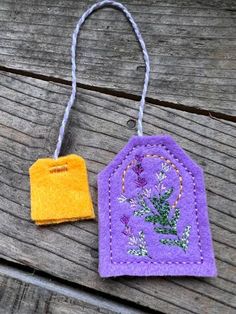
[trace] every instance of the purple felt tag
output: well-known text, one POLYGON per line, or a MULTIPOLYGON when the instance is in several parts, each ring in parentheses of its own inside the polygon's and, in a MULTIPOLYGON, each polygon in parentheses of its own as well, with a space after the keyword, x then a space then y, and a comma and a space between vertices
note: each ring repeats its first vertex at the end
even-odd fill
POLYGON ((167 275, 180 276, 216 276, 216 268, 209 225, 203 171, 174 141, 170 136, 134 136, 115 158, 99 175, 98 181, 99 203, 99 272, 102 277, 128 275, 147 276, 152 275, 163 276, 167 275))

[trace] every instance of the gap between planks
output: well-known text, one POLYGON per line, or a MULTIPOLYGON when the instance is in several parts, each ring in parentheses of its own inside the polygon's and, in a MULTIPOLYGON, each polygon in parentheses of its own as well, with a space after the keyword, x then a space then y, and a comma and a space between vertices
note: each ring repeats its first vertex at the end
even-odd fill
MULTIPOLYGON (((161 111, 165 111, 165 109, 159 109, 160 113, 159 111, 158 114, 154 114, 155 112, 154 113, 148 105, 146 114, 150 116, 151 115, 160 119, 160 123, 162 120, 162 124, 166 122, 166 117, 161 115, 161 111)), ((124 117, 124 112, 127 110, 128 106, 134 110, 133 105, 130 101, 123 101, 123 106, 119 107, 120 109, 120 114, 123 114, 124 117)), ((89 110, 84 112, 85 108, 81 111, 85 113, 84 114, 88 115, 88 113, 91 117, 91 114, 94 115, 93 107, 87 106, 90 108, 88 108, 89 110)), ((107 117, 106 121, 109 122, 110 122, 114 120, 114 115, 116 111, 116 109, 114 113, 114 108, 111 109, 110 106, 108 106, 109 110, 113 111, 112 118, 108 119, 107 117)), ((85 130, 87 129, 87 125, 88 124, 83 124, 84 119, 83 119, 81 115, 81 124, 82 122, 81 130, 85 130), (86 125, 86 129, 85 126, 85 125, 86 125)), ((61 104, 58 104, 58 106, 60 105, 62 111, 65 105, 65 99, 61 99, 61 104)), ((86 103, 90 101, 90 97, 89 99, 86 97, 82 97, 81 100, 82 102, 86 103)), ((78 134, 78 132, 74 128, 74 124, 72 123, 71 126, 74 129, 70 130, 73 131, 74 134, 78 134)), ((32 83, 31 80, 34 81, 34 79, 29 78, 28 81, 25 77, 25 80, 27 80, 29 85, 30 85, 30 87, 32 83), (29 84, 29 80, 31 83, 29 84)), ((102 97, 102 94, 97 94, 96 98, 95 96, 96 101, 102 97)), ((182 127, 182 123, 183 122, 179 121, 179 127, 181 127, 181 133, 184 129, 182 127)), ((114 153, 117 151, 115 149, 113 152, 113 146, 112 146, 108 149, 114 153)), ((202 292, 206 287, 202 286, 199 292, 201 292, 201 296, 202 296, 202 292)), ((207 127, 208 123, 204 123, 202 124, 207 130, 207 127)), ((47 104, 51 103, 50 102, 46 94, 45 96, 47 100, 47 104)), ((217 137, 215 133, 214 138, 214 142, 217 141, 217 137)), ((192 122, 199 119, 195 116, 193 120, 192 118, 192 122)), ((27 261, 24 256, 24 259, 21 260, 21 262, 25 263, 25 261, 27 261)), ((212 300, 214 295, 212 291, 211 298, 211 302, 212 300)), ((93 127, 91 130, 87 130, 87 131, 92 132, 94 132, 93 127)), ((194 126, 194 134, 196 134, 196 128, 194 126)), ((56 101, 53 99, 52 98, 52 104, 56 104, 53 101, 56 101)), ((68 238, 72 236, 71 235, 67 235, 67 239, 70 239, 68 238)), ((41 81, 41 84, 45 85, 44 81, 41 81)), ((119 139, 120 140, 125 139, 120 136, 119 139)), ((191 291, 193 291, 193 287, 191 283, 191 291)), ((43 119, 43 115, 39 120, 41 121, 43 119)), ((224 301, 225 303, 225 299, 227 303, 227 298, 225 298, 224 297, 224 301)), ((19 95, 18 95, 14 98, 18 99, 19 95)), ((91 123, 93 126, 93 119, 94 121, 93 117, 91 123)), ((165 126, 166 125, 162 125, 161 128, 164 128, 165 126)), ((107 134, 108 133, 103 130, 101 131, 106 132, 103 134, 107 134)), ((147 127, 150 126, 151 128, 151 124, 148 124, 147 127)), ((40 81, 37 81, 39 82, 35 85, 40 84, 40 81)), ((59 94, 60 97, 58 98, 60 99, 61 96, 60 95, 61 93, 57 93, 59 94)), ((67 97, 67 93, 63 95, 67 97)), ((208 129, 212 129, 210 125, 208 129)), ((185 285, 185 283, 181 282, 181 284, 185 285)), ((119 124, 116 123, 116 128, 119 124)), ((14 89, 14 84, 12 84, 13 86, 13 91, 14 89)), ((27 105, 28 103, 28 101, 24 101, 26 102, 27 105)), ((54 111, 52 107, 52 112, 54 112, 54 111)), ((202 119, 206 120, 206 117, 202 119)), ((205 132, 201 133, 205 135, 205 132)), ((92 244, 92 247, 94 247, 94 244, 92 244)), ((32 100, 29 100, 29 104, 31 101, 32 100)), ((75 106, 76 111, 78 110, 75 106)), ((68 140, 70 137, 71 136, 68 136, 68 140)), ((68 94, 69 92, 69 87, 68 89, 68 94)), ((182 134, 180 135, 182 136, 185 134, 182 134)), ((205 155, 205 151, 204 153, 203 157, 205 155)), ((73 117, 73 113, 72 112, 72 117, 73 117)), ((181 113, 177 114, 180 115, 181 115, 181 113)), ((87 123, 87 119, 86 118, 86 123, 87 123)), ((110 135, 111 136, 110 132, 108 132, 110 135)), ((101 159, 102 162, 104 160, 102 159, 101 159)), ((214 150, 215 152, 215 148, 214 146, 214 150)), ((210 288, 210 286, 207 287, 208 288, 210 288)), ((74 121, 73 120, 72 118, 72 122, 74 121)), ((150 128, 149 133, 151 130, 150 128)), ((113 133, 112 138, 114 135, 113 133)), ((55 86, 57 85, 58 86, 56 83, 55 86)), ((35 107, 38 108, 38 106, 35 107)), ((129 116, 132 117, 132 115, 129 116)), ((97 125, 96 122, 95 125, 97 125)), ((120 126, 122 126, 121 123, 120 126)), ((19 185, 22 186, 22 184, 19 185)), ((221 255, 224 256, 224 254, 221 255)), ((196 284, 196 283, 197 282, 193 283, 196 284)), ((153 289, 152 289, 152 290, 156 291, 153 289)), ((111 97, 110 95, 109 98, 111 97)), ((76 125, 77 127, 77 122, 76 125)), ((99 160, 100 162, 100 159, 98 159, 99 160)), ((94 181, 93 179, 92 182, 94 181)), ((9 181, 8 184, 10 183, 9 181)), ((170 289, 169 292, 171 291, 170 289)), ((126 300, 126 295, 125 298, 126 300)), ((122 101, 121 99, 120 101, 122 101)), ((154 105, 153 107, 155 107, 154 105)), ((125 120, 124 122, 126 122, 125 120)), ((227 140, 226 142, 228 142, 227 140)), ((209 289, 205 289, 207 290, 209 289)), ((40 103, 41 105, 41 102, 40 103)), ((44 109, 44 106, 43 107, 44 109)), ((100 109, 100 106, 99 107, 100 109)), ((200 118, 201 120, 201 117, 200 118)), ((197 124, 197 121, 196 122, 197 124)), ((90 126, 90 123, 89 124, 90 126)), ((178 123, 177 124, 178 126, 178 123)), ((148 128, 147 129, 148 131, 148 128)), ((125 132, 126 134, 126 131, 125 132)), ((36 133, 37 135, 37 132, 36 133)), ((231 132, 230 133, 231 135, 231 132)), ((69 147, 69 144, 68 145, 69 147)), ((117 147, 116 148, 117 150, 117 147)), ((24 204, 24 201, 23 202, 24 204)), ((46 271, 47 273, 47 270, 46 271)), ((80 285, 80 282, 79 283, 80 285)), ((208 301, 209 303, 209 300, 208 301)), ((219 309, 220 311, 220 308, 219 309)))
MULTIPOLYGON (((236 122, 236 116, 229 115, 222 113, 195 107, 188 106, 178 103, 163 101, 150 97, 146 97, 146 102, 163 107, 171 108, 177 110, 200 115, 209 116, 214 119, 219 119, 228 121, 232 122, 236 122)), ((6 72, 36 79, 39 79, 45 81, 57 83, 69 86, 71 86, 71 81, 65 79, 57 78, 52 76, 44 75, 24 70, 17 69, 5 67, 0 65, 0 71, 6 72)), ((120 98, 138 101, 140 97, 134 94, 125 92, 117 91, 111 88, 106 88, 99 86, 77 83, 77 88, 81 88, 87 90, 99 92, 106 95, 115 96, 120 98)))
POLYGON ((95 290, 84 287, 53 276, 43 272, 24 266, 20 265, 0 259, 0 276, 8 277, 39 288, 45 289, 54 293, 92 305, 98 308, 102 308, 112 312, 116 313, 127 314, 138 314, 151 313, 162 314, 162 312, 155 311, 145 307, 129 301, 125 301, 116 297, 99 292, 95 290))

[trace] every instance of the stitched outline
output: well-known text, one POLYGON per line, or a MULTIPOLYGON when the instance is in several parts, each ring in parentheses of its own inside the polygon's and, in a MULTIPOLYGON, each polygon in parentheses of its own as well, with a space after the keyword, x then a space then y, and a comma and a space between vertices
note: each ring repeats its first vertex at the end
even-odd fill
MULTIPOLYGON (((182 195, 183 185, 182 183, 183 179, 181 175, 180 174, 179 170, 173 162, 165 157, 158 154, 147 154, 143 156, 147 158, 158 158, 164 160, 172 166, 178 175, 179 176, 180 186, 180 190, 175 202, 174 203, 171 207, 174 208, 176 207, 182 195)), ((129 168, 131 167, 135 160, 132 160, 128 165, 123 172, 122 177, 122 193, 125 193, 125 177, 129 168)))
POLYGON ((135 264, 133 263, 142 264, 196 264, 202 264, 204 260, 203 257, 203 253, 201 245, 201 238, 199 228, 198 210, 197 203, 196 186, 195 182, 195 178, 191 171, 183 164, 164 144, 140 144, 133 146, 133 147, 126 155, 122 160, 120 164, 116 167, 110 175, 108 181, 109 196, 108 200, 109 206, 109 222, 110 244, 110 257, 111 263, 116 264, 135 264), (193 183, 194 204, 196 220, 197 230, 198 240, 198 244, 200 255, 200 261, 194 262, 187 261, 179 262, 165 261, 161 262, 153 261, 147 261, 117 262, 113 261, 112 248, 112 235, 111 230, 112 232, 111 223, 111 178, 117 170, 121 167, 124 162, 133 151, 139 147, 143 147, 141 146, 148 147, 161 147, 167 151, 177 162, 181 164, 184 168, 190 175, 192 179, 193 183))

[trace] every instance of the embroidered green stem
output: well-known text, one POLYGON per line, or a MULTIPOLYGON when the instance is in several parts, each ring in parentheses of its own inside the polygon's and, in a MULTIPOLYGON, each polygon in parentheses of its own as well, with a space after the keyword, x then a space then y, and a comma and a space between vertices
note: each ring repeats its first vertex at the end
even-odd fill
POLYGON ((170 210, 170 205, 168 201, 167 200, 171 195, 173 191, 173 188, 169 188, 164 194, 159 197, 155 196, 151 198, 151 202, 156 210, 153 215, 149 215, 145 217, 145 221, 150 222, 154 224, 159 224, 163 227, 159 228, 154 228, 155 231, 159 233, 168 234, 168 233, 173 234, 177 234, 176 227, 177 229, 177 223, 179 219, 180 215, 180 210, 176 207, 175 212, 172 218, 169 218, 170 210))
MULTIPOLYGON (((174 235, 178 236, 177 228, 177 224, 180 217, 180 209, 176 208, 173 216, 169 218, 170 212, 170 205, 168 199, 171 195, 173 191, 173 188, 170 188, 163 194, 159 196, 160 197, 155 196, 151 198, 151 202, 156 210, 158 212, 151 215, 145 216, 145 221, 153 223, 154 225, 158 224, 158 227, 154 227, 154 231, 161 234, 167 234, 174 235)), ((188 240, 190 233, 191 226, 187 226, 183 233, 182 238, 174 239, 170 238, 160 239, 160 242, 165 245, 178 246, 186 252, 189 242, 188 240)))
MULTIPOLYGON (((157 185, 155 185, 155 189, 147 188, 148 181, 143 175, 144 169, 142 165, 143 156, 136 156, 136 163, 133 170, 137 177, 136 184, 137 188, 141 188, 134 198, 128 198, 122 194, 117 200, 121 203, 129 202, 131 208, 136 209, 132 212, 134 216, 140 217, 144 216, 145 221, 154 224, 153 228, 156 233, 164 235, 170 235, 170 238, 164 238, 160 239, 160 243, 171 246, 177 246, 181 248, 186 252, 188 248, 191 226, 186 226, 181 237, 178 235, 177 224, 180 218, 180 209, 176 208, 172 209, 169 200, 173 192, 173 187, 167 189, 164 182, 170 169, 166 163, 162 163, 161 170, 156 173, 157 185), (178 238, 173 238, 174 235, 178 238)), ((136 250, 131 249, 128 253, 135 255, 143 253, 144 251, 136 249, 136 250)))
POLYGON ((146 214, 150 213, 151 210, 150 209, 146 203, 144 199, 142 199, 137 203, 139 204, 141 208, 139 210, 135 210, 134 212, 134 216, 136 216, 140 217, 146 214))
POLYGON ((169 245, 172 246, 177 246, 181 247, 186 253, 187 248, 188 250, 189 239, 188 241, 190 234, 191 226, 187 226, 184 231, 182 235, 181 239, 162 239, 159 241, 163 244, 169 245))
POLYGON ((158 233, 165 234, 170 234, 177 235, 177 230, 175 229, 159 228, 157 227, 153 229, 158 233))

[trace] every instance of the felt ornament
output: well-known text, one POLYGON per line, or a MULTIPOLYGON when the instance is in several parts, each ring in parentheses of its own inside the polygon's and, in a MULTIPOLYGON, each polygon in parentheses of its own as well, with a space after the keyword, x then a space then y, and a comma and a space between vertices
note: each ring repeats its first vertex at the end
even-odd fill
POLYGON ((41 225, 65 222, 66 221, 72 221, 80 219, 85 219, 94 218, 94 215, 92 203, 89 191, 87 174, 85 162, 82 157, 75 155, 68 155, 70 156, 61 157, 57 159, 46 158, 37 160, 30 168, 31 192, 31 215, 36 224, 41 225))
POLYGON ((142 50, 146 69, 143 90, 140 103, 138 121, 138 134, 130 139, 128 143, 98 176, 99 243, 99 273, 101 277, 108 277, 125 275, 148 276, 204 276, 209 277, 216 276, 216 269, 208 216, 205 187, 204 182, 203 171, 169 135, 155 136, 143 136, 142 119, 149 78, 150 67, 148 54, 142 37, 137 25, 128 11, 122 4, 114 1, 103 1, 95 4, 82 16, 83 20, 95 10, 106 5, 112 6, 122 11, 131 24, 142 50))

